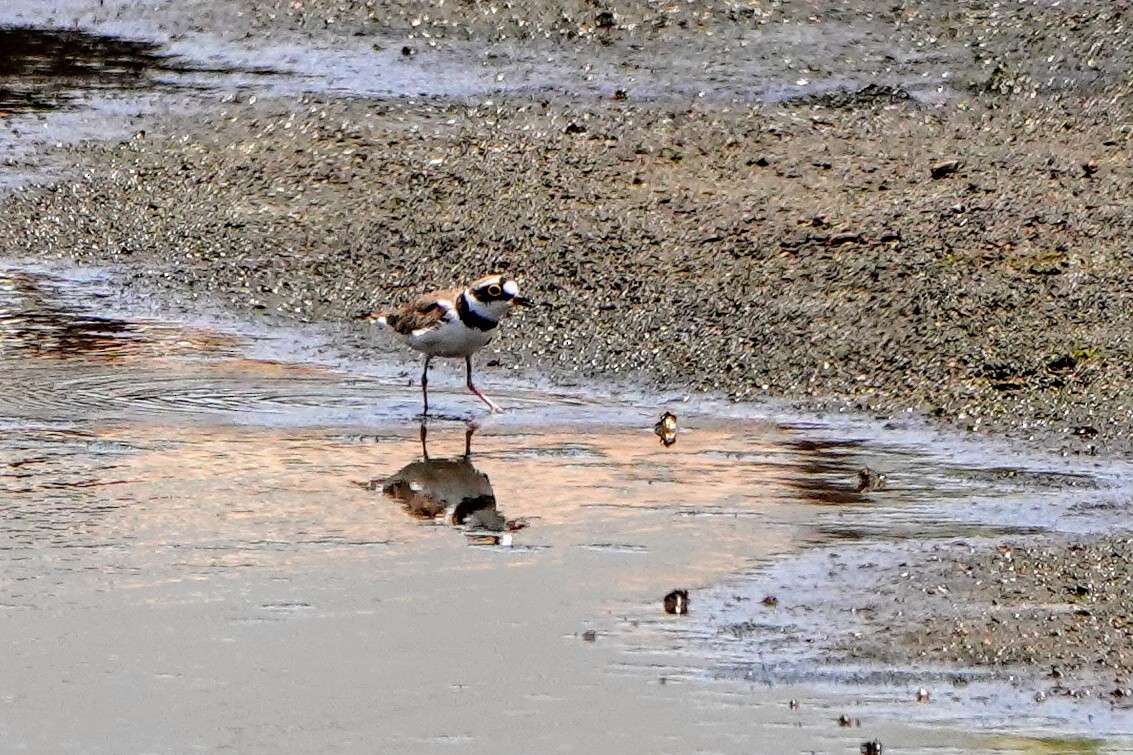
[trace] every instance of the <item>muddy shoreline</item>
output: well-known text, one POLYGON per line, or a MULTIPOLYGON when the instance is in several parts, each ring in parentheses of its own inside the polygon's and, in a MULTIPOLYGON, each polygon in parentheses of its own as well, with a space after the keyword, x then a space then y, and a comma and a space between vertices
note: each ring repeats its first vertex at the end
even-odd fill
MULTIPOLYGON (((835 16, 814 20, 792 3, 771 18, 731 17, 724 4, 668 16, 634 3, 606 10, 543 7, 528 18, 479 15, 463 4, 439 25, 395 3, 372 5, 306 2, 277 14, 272 3, 215 4, 202 11, 233 39, 354 39, 413 58, 486 34, 493 45, 548 44, 577 88, 562 94, 524 89, 465 97, 254 97, 245 89, 188 115, 147 116, 135 137, 50 149, 47 158, 68 166, 68 177, 49 186, 23 188, 2 199, 0 223, 7 257, 121 266, 142 290, 159 290, 183 307, 213 306, 290 321, 344 323, 344 345, 373 349, 373 335, 350 323, 354 313, 491 270, 510 270, 541 305, 513 319, 484 361, 486 383, 497 369, 535 370, 564 382, 631 381, 646 387, 724 393, 738 400, 789 399, 808 409, 921 414, 956 427, 1068 454, 1126 456, 1133 448, 1133 395, 1127 390, 1133 347, 1127 323, 1133 262, 1125 252, 1132 223, 1128 88, 1130 49, 1124 8, 1070 3, 1003 16, 949 2, 934 11, 891 13, 865 28, 835 16), (800 92, 776 102, 744 100, 724 85, 716 96, 651 97, 649 88, 678 70, 672 67, 620 92, 618 76, 587 80, 587 65, 624 58, 644 71, 662 48, 669 60, 739 59, 732 44, 754 24, 841 24, 867 38, 934 52, 888 62, 882 54, 848 78, 835 44, 799 69, 783 64, 790 81, 848 80, 847 91, 800 92), (949 82, 912 87, 926 68, 950 73, 949 82), (1043 29, 1060 31, 1059 56, 1051 56, 1043 29), (1103 41, 1106 57, 1089 55, 1103 41)), ((1046 579, 1017 582, 1019 591, 964 593, 975 604, 1026 603, 1077 588, 1081 545, 1056 539, 1038 548, 1046 579)), ((980 635, 1006 657, 1045 671, 1055 653, 1104 649, 1112 633, 1066 632, 1044 653, 1021 656, 1011 644, 1051 623, 1040 612, 1021 612, 1009 632, 980 635)), ((1118 538, 1084 545, 1115 573, 1130 574, 1118 538)), ((907 632, 896 615, 889 625, 913 654, 941 636, 907 632)), ((991 576, 1000 565, 953 554, 948 563, 991 576)), ((157 8, 172 38, 192 25, 173 8, 157 8)), ((526 57, 493 57, 490 71, 507 79, 526 57)), ((940 632, 966 620, 956 603, 941 604, 940 632)), ((1124 592, 1091 592, 1089 600, 1117 612, 1124 592)), ((955 652, 936 659, 981 664, 978 654, 955 652)), ((732 80, 739 63, 712 74, 717 82, 732 80)), ((1122 655, 1111 668, 1125 680, 1129 659, 1122 655)))
POLYGON ((1131 630, 1127 609, 1133 575, 1127 567, 1131 539, 1127 536, 1095 538, 1063 537, 1006 540, 996 544, 951 543, 921 550, 916 561, 901 565, 886 575, 886 584, 902 586, 892 590, 892 600, 875 600, 871 620, 898 632, 897 643, 883 634, 865 633, 852 644, 843 642, 841 649, 848 659, 861 658, 896 663, 911 653, 921 663, 1020 672, 1017 677, 1032 688, 1038 704, 1051 696, 1079 698, 1092 696, 1126 709, 1133 694, 1133 669, 1129 656, 1131 630))
POLYGON ((1049 133, 1072 114, 1070 103, 1003 111, 978 104, 946 116, 908 100, 856 108, 746 109, 707 106, 674 113, 608 101, 586 107, 531 101, 370 103, 306 98, 238 106, 148 131, 144 139, 84 146, 70 155, 80 179, 44 189, 26 189, 5 200, 2 223, 10 257, 63 257, 87 264, 123 264, 146 286, 165 287, 181 299, 204 297, 246 314, 262 311, 291 320, 347 322, 358 310, 395 303, 423 289, 458 282, 470 271, 509 269, 541 304, 508 327, 491 359, 572 381, 601 376, 727 394, 738 400, 783 397, 821 406, 876 412, 915 411, 973 431, 994 432, 1074 453, 1128 452, 1133 402, 1124 390, 1132 349, 1120 315, 1128 306, 1128 261, 1119 253, 1130 221, 1117 197, 1130 177, 1118 116, 1099 108, 1072 130, 1049 133), (932 168, 960 155, 955 173, 933 180, 932 168))
POLYGON ((720 589, 717 643, 723 644, 723 657, 753 659, 723 665, 721 675, 775 681, 798 670, 774 658, 797 656, 811 673, 882 678, 928 692, 925 697, 953 695, 972 682, 994 678, 1008 683, 1037 706, 1055 698, 1127 711, 1133 691, 1128 604, 1133 573, 1127 566, 1131 540, 1127 534, 1103 536, 1053 535, 932 539, 883 547, 826 548, 739 586, 720 589))

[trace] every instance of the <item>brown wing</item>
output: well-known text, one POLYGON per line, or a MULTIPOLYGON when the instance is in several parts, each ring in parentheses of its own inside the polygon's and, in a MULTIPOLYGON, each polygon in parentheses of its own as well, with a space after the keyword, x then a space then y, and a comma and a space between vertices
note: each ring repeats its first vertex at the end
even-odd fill
POLYGON ((387 326, 397 333, 403 335, 408 335, 417 330, 431 327, 442 321, 451 307, 451 303, 459 292, 460 291, 440 291, 423 295, 412 301, 390 312, 385 315, 387 326))

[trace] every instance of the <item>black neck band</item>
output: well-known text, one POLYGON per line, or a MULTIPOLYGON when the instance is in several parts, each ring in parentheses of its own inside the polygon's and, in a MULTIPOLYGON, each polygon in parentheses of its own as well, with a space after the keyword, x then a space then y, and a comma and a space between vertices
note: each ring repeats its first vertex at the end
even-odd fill
POLYGON ((475 312, 467 301, 466 294, 462 292, 457 298, 456 305, 458 315, 463 324, 471 328, 486 332, 495 329, 499 322, 482 316, 475 312))

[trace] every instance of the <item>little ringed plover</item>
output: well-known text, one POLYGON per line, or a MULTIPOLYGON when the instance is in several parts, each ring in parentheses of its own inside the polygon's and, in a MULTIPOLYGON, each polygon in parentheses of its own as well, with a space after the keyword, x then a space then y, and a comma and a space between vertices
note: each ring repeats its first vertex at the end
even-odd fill
POLYGON ((495 335, 500 321, 515 305, 529 305, 530 301, 519 295, 517 282, 505 275, 496 274, 484 277, 463 288, 456 288, 431 292, 388 312, 373 311, 367 318, 390 329, 411 347, 426 354, 421 381, 425 415, 428 411, 428 370, 432 357, 464 358, 466 363, 467 388, 488 405, 494 413, 502 410, 473 384, 471 356, 490 342, 495 335))

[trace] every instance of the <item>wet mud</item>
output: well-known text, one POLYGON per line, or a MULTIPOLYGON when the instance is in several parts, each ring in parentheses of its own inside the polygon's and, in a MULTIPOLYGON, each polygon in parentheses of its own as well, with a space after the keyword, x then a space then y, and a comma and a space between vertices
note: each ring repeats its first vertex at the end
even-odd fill
MULTIPOLYGON (((936 546, 916 558, 917 568, 891 572, 885 580, 895 585, 905 583, 890 600, 877 601, 876 620, 887 623, 886 610, 904 613, 914 629, 901 636, 898 644, 906 653, 910 647, 926 663, 958 664, 978 668, 1035 668, 1045 670, 1033 684, 1037 702, 1056 696, 1099 699, 1124 715, 1130 706, 1129 628, 1126 623, 1130 575, 1110 564, 1128 559, 1129 537, 1106 537, 1094 540, 1066 536, 989 542, 985 541, 936 546)), ((844 649, 854 657, 879 657, 894 645, 871 647, 868 635, 857 647, 844 649)))
MULTIPOLYGON (((806 404, 887 413, 912 410, 972 431, 1006 433, 1015 439, 1084 454, 1125 450, 1127 340, 1111 314, 1126 302, 1124 259, 1108 251, 1121 245, 1125 224, 1108 198, 1123 189, 1127 165, 1110 113, 1099 110, 1073 130, 1048 130, 1070 113, 1002 112, 977 104, 942 121, 917 105, 817 114, 759 110, 706 105, 677 113, 597 102, 584 120, 574 106, 534 101, 478 103, 393 100, 374 105, 309 97, 290 102, 234 106, 159 139, 167 127, 152 125, 145 140, 90 148, 74 159, 87 176, 63 191, 25 190, 5 201, 2 221, 12 254, 33 258, 51 250, 83 263, 128 265, 140 289, 162 288, 176 304, 198 300, 300 322, 345 322, 360 309, 388 306, 424 289, 456 283, 474 271, 509 269, 541 304, 504 332, 490 359, 572 381, 621 376, 658 389, 697 389, 745 399, 788 397, 806 404), (994 132, 995 121, 1028 143, 1011 149, 998 135, 962 173, 934 181, 929 174, 943 145, 994 132), (1094 176, 1079 169, 1090 159, 1108 166, 1094 176), (837 145, 841 156, 815 159, 837 145)), ((364 332, 343 335, 363 344, 364 332)))

